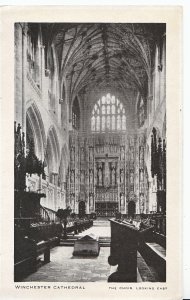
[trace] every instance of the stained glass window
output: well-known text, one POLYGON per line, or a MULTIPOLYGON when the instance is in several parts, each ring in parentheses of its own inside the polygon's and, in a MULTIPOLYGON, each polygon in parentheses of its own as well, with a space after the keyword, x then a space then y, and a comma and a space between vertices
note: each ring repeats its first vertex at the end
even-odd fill
POLYGON ((121 103, 119 99, 112 95, 108 94, 107 95, 100 98, 94 106, 93 111, 92 109, 91 126, 91 130, 95 132, 116 131, 125 131, 126 129, 126 118, 124 105, 121 103))

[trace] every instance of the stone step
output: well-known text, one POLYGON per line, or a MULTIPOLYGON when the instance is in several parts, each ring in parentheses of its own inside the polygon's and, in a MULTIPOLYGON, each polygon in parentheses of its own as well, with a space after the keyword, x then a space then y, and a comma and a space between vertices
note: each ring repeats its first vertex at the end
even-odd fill
MULTIPOLYGON (((68 240, 60 239, 60 246, 74 246, 74 244, 77 239, 73 240, 69 239, 71 240, 68 240)), ((102 240, 103 241, 99 241, 100 248, 101 247, 110 247, 110 241, 102 240)))
POLYGON ((110 247, 110 243, 101 243, 100 241, 100 247, 110 247))

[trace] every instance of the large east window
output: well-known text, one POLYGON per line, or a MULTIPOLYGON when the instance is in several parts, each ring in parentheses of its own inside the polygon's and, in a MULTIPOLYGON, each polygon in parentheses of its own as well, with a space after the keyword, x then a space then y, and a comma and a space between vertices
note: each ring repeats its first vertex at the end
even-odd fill
POLYGON ((119 99, 118 99, 114 96, 112 96, 108 93, 107 95, 98 100, 93 109, 91 119, 91 131, 97 132, 114 131, 122 131, 126 130, 126 118, 125 109, 119 99))

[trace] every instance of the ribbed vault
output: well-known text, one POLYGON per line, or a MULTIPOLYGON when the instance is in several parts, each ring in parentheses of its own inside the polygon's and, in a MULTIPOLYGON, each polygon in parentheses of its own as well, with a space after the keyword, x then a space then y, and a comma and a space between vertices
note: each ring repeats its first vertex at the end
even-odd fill
POLYGON ((95 88, 102 89, 111 88, 126 95, 127 91, 134 90, 138 92, 143 96, 147 95, 148 84, 153 66, 153 54, 157 43, 165 30, 165 24, 138 24, 110 23, 112 24, 101 23, 95 24, 85 23, 81 24, 65 23, 57 23, 52 24, 42 24, 42 34, 47 51, 46 56, 46 64, 50 69, 51 63, 51 45, 54 45, 57 54, 59 73, 61 82, 66 80, 67 84, 68 93, 70 100, 78 94, 83 93, 95 88))

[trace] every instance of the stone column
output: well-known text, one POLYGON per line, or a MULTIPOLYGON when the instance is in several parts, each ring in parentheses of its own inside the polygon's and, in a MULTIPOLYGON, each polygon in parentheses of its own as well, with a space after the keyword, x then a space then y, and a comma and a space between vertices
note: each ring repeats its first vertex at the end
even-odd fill
POLYGON ((15 95, 14 93, 15 101, 15 121, 18 123, 16 124, 20 123, 22 127, 22 75, 23 77, 22 70, 23 70, 22 65, 23 64, 22 57, 23 57, 22 52, 23 50, 22 45, 23 35, 22 31, 22 27, 21 23, 15 23, 14 35, 15 41, 15 95))
POLYGON ((26 100, 27 102, 26 95, 26 89, 27 71, 27 29, 26 25, 23 25, 22 32, 22 130, 25 134, 26 136, 26 100))

